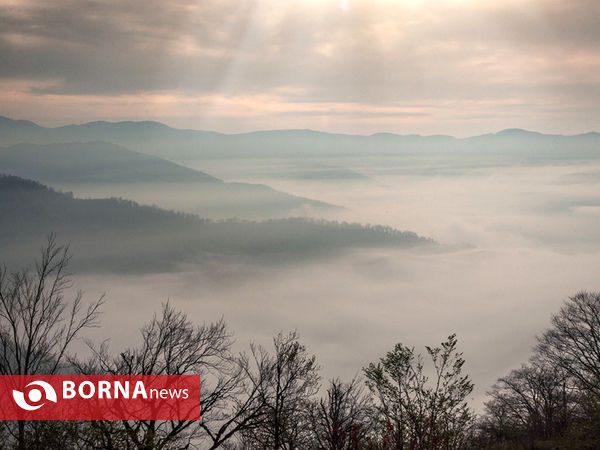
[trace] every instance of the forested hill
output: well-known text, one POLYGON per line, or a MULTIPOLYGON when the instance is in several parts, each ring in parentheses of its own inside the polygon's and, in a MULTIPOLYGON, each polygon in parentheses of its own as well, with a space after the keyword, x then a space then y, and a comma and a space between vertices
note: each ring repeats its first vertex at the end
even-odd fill
POLYGON ((214 221, 139 204, 124 199, 78 199, 67 193, 61 193, 36 182, 12 176, 0 176, 0 209, 3 213, 0 223, 0 260, 13 259, 26 248, 37 247, 49 232, 57 233, 61 240, 69 240, 79 268, 91 270, 125 271, 140 272, 173 269, 182 263, 204 261, 214 255, 225 255, 284 261, 328 255, 348 249, 363 247, 410 247, 432 244, 432 240, 420 237, 414 233, 381 226, 370 226, 297 218, 253 222, 232 220, 214 221))

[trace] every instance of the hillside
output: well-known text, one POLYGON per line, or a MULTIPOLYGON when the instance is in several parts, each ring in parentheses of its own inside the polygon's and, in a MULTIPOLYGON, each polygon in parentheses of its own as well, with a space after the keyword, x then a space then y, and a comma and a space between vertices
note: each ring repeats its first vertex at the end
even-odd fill
POLYGON ((300 215, 303 210, 309 209, 316 212, 337 209, 333 205, 284 193, 263 185, 247 183, 227 183, 203 172, 191 169, 157 157, 131 151, 121 146, 104 142, 40 144, 20 144, 0 149, 0 168, 5 173, 21 177, 35 179, 59 188, 71 190, 80 195, 96 197, 127 195, 143 203, 158 203, 164 207, 181 209, 182 202, 177 201, 178 196, 191 199, 185 205, 193 205, 185 212, 200 213, 205 216, 222 217, 257 217, 262 218, 300 215))
POLYGON ((84 143, 58 143, 45 145, 19 144, 6 148, 0 148, 0 162, 3 172, 47 182, 205 182, 220 183, 220 180, 205 173, 187 168, 157 157, 128 150, 121 146, 103 142, 88 142, 84 143))
POLYGON ((228 220, 224 221, 213 221, 193 216, 141 205, 122 199, 77 199, 36 182, 12 176, 0 176, 0 210, 9 211, 0 222, 0 260, 20 262, 18 255, 29 253, 25 250, 37 248, 47 233, 54 232, 62 239, 70 241, 75 258, 75 267, 82 270, 93 270, 139 272, 171 270, 185 263, 205 263, 217 257, 251 258, 257 260, 283 262, 335 254, 352 248, 389 247, 405 248, 433 244, 430 239, 422 238, 411 232, 405 232, 381 226, 370 226, 296 218, 258 222, 228 220))

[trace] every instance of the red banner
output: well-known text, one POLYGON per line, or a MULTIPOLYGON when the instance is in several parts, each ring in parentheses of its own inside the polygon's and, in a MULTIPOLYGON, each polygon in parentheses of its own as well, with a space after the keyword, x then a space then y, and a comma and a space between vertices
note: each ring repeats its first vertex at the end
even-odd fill
POLYGON ((200 377, 196 375, 117 376, 47 375, 19 376, 0 376, 0 420, 198 420, 200 416, 200 377))

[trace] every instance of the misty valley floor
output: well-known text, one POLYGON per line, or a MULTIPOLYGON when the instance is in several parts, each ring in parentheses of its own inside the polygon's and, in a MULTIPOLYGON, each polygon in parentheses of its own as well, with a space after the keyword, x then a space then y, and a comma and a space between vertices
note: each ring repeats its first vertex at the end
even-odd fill
POLYGON ((319 258, 278 267, 231 259, 218 261, 208 267, 182 267, 179 272, 130 276, 90 275, 78 277, 78 283, 90 296, 106 292, 108 299, 103 333, 110 329, 114 346, 132 339, 137 333, 130 323, 140 322, 165 299, 189 312, 198 321, 209 321, 224 315, 241 344, 253 340, 266 344, 280 330, 296 329, 324 368, 323 376, 351 377, 397 342, 420 347, 441 341, 455 331, 467 361, 467 369, 475 381, 474 404, 478 409, 495 378, 527 360, 536 335, 542 332, 565 298, 582 289, 597 289, 597 269, 600 265, 598 214, 600 210, 600 166, 592 164, 565 164, 476 168, 412 167, 361 160, 346 160, 347 165, 369 179, 333 180, 265 177, 249 167, 266 166, 260 161, 228 166, 219 173, 219 162, 212 161, 211 171, 227 179, 266 183, 280 190, 341 205, 347 208, 327 218, 382 224, 415 231, 438 240, 442 247, 435 250, 358 249, 335 258, 319 258))

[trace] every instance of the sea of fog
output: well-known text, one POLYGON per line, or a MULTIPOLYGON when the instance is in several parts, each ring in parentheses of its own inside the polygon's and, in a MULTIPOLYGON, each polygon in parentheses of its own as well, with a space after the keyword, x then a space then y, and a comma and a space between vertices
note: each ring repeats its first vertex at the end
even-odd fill
MULTIPOLYGON (((236 337, 236 348, 243 351, 251 341, 268 345, 274 333, 296 329, 310 352, 316 353, 324 380, 337 375, 348 380, 399 342, 424 351, 423 345, 436 345, 455 332, 467 362, 466 368, 476 384, 472 404, 479 410, 488 390, 496 379, 528 360, 536 335, 544 330, 564 299, 580 290, 600 290, 600 165, 585 163, 539 166, 494 166, 457 164, 452 161, 373 157, 334 159, 313 162, 286 160, 201 160, 180 162, 228 181, 260 182, 289 193, 345 207, 325 218, 391 226, 436 239, 437 248, 402 250, 356 250, 334 258, 308 260, 280 266, 255 264, 247 261, 219 261, 200 267, 186 266, 175 272, 129 276, 87 274, 76 278, 76 284, 90 299, 105 292, 107 300, 102 328, 87 333, 96 340, 108 337, 115 351, 138 338, 138 329, 167 299, 199 323, 224 317, 236 337)), ((179 191, 167 194, 149 188, 121 195, 141 202, 193 212, 194 198, 203 193, 179 191)), ((95 190, 89 187, 75 194, 93 195, 95 190)))

